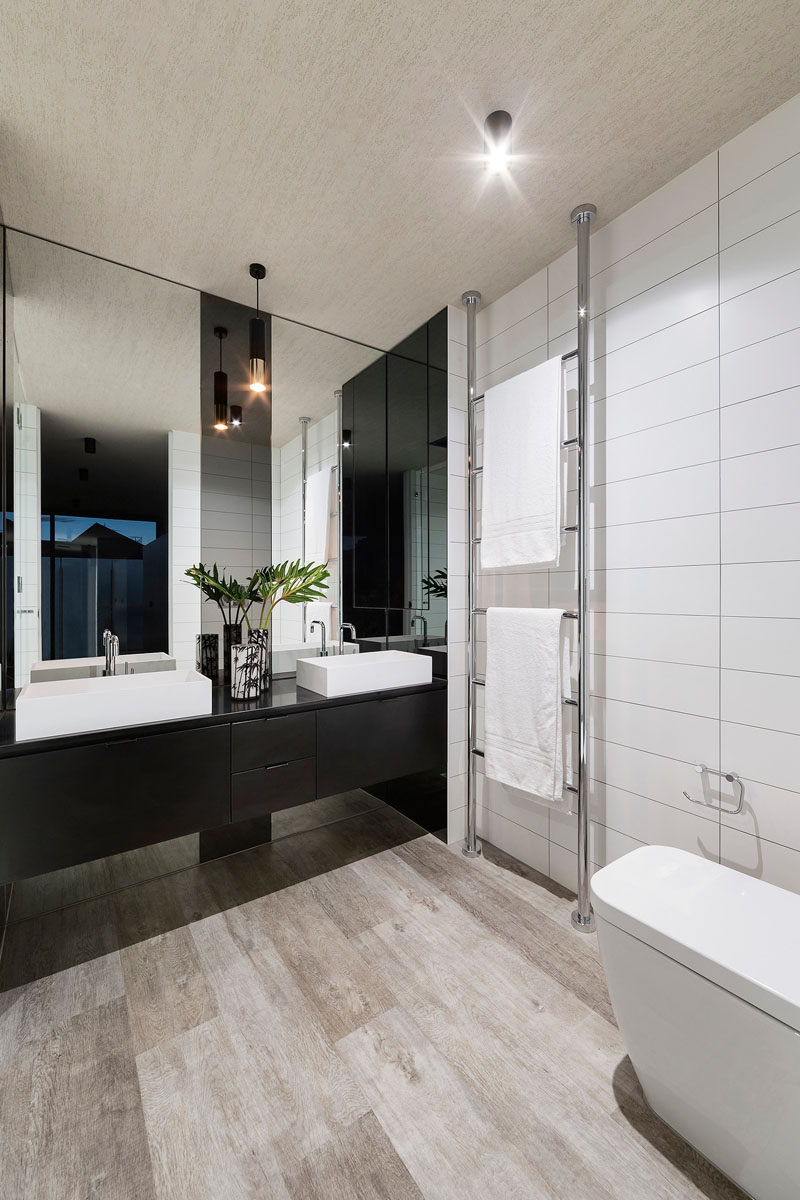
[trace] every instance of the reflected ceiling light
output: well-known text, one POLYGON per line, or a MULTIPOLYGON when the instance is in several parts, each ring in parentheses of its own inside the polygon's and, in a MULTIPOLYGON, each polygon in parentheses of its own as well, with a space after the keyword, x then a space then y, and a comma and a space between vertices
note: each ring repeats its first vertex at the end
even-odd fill
POLYGON ((227 375, 222 368, 222 342, 227 336, 227 329, 222 326, 216 326, 213 333, 219 340, 219 369, 214 372, 214 428, 220 431, 227 430, 228 424, 227 375))
POLYGON ((352 431, 349 429, 343 429, 342 432, 342 444, 341 442, 343 448, 350 448, 352 439, 352 431))
POLYGON ((511 135, 512 119, 510 114, 504 110, 496 110, 488 115, 484 124, 484 156, 487 170, 493 174, 501 174, 508 170, 511 151, 511 135))
POLYGON ((84 437, 84 449, 86 454, 96 454, 96 439, 92 437, 84 437))
POLYGON ((242 417, 242 407, 237 405, 231 405, 230 410, 230 416, 229 425, 232 427, 237 427, 241 426, 243 422, 242 417))
MULTIPOLYGON (((258 315, 250 320, 250 390, 257 393, 262 393, 266 391, 266 339, 265 324, 262 318, 258 315)), ((259 313, 259 281, 266 277, 266 269, 262 263, 251 263, 249 267, 249 273, 256 282, 256 312, 259 313)))

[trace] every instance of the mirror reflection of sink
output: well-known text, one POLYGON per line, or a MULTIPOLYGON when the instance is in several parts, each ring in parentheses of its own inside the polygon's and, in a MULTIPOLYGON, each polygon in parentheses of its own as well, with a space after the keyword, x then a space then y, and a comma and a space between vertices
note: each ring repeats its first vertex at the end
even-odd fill
POLYGON ((327 697, 334 697, 424 684, 432 682, 432 661, 428 656, 398 651, 379 651, 373 653, 297 660, 297 682, 299 686, 327 697))
POLYGON ((212 710, 212 685, 209 679, 192 670, 164 670, 155 672, 107 677, 60 680, 27 684, 21 689, 16 702, 16 736, 18 740, 65 735, 210 714, 212 710))
MULTIPOLYGON (((310 658, 319 657, 320 653, 319 643, 298 643, 291 644, 278 644, 273 646, 272 653, 272 674, 277 677, 288 676, 296 674, 298 660, 302 658, 310 658)), ((352 643, 344 643, 344 653, 348 655, 360 652, 358 644, 352 643)), ((338 655, 338 645, 330 646, 327 653, 331 656, 338 655)))
MULTIPOLYGON (((35 683, 60 680, 101 677, 105 664, 104 656, 91 657, 41 661, 33 664, 30 670, 30 682, 35 683)), ((176 670, 176 663, 174 658, 163 652, 150 652, 119 655, 117 659, 116 673, 124 676, 127 664, 135 674, 176 670)))

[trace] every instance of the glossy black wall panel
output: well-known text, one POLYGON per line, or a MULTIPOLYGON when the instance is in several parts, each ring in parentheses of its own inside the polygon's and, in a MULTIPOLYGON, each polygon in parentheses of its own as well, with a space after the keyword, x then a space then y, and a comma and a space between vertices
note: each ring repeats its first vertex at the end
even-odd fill
POLYGON ((436 557, 432 558, 431 470, 437 470, 446 490, 447 422, 447 312, 443 310, 377 362, 342 386, 342 427, 351 433, 352 445, 342 449, 342 617, 355 623, 359 637, 375 637, 382 626, 388 638, 409 634, 410 613, 427 613, 431 605, 421 580, 446 564, 446 494, 440 481, 436 497, 439 539, 436 557), (379 609, 386 610, 383 621, 378 620, 379 609))
POLYGON ((351 449, 353 487, 352 491, 353 581, 353 600, 355 609, 381 607, 385 605, 387 577, 386 412, 386 359, 385 355, 360 373, 353 381, 353 441, 351 449))

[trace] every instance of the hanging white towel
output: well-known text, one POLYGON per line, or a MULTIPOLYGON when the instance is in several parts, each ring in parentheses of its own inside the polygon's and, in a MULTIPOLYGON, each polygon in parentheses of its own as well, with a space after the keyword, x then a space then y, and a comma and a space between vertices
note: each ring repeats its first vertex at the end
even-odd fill
POLYGON ((480 567, 490 569, 523 566, 557 566, 562 538, 562 472, 563 366, 559 356, 487 390, 485 397, 480 567))
POLYGON ((489 608, 487 612, 487 654, 485 700, 485 773, 487 777, 526 793, 547 804, 570 809, 569 794, 563 791, 565 754, 562 697, 570 695, 570 648, 560 609, 513 609, 489 608))
POLYGON ((305 562, 320 565, 327 564, 329 557, 328 541, 333 473, 329 468, 314 473, 308 477, 306 484, 305 525, 305 562))

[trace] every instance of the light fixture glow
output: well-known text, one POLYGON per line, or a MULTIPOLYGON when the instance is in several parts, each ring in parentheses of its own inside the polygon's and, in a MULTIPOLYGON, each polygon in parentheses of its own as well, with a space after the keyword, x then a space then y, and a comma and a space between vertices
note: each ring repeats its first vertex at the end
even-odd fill
MULTIPOLYGON (((250 378, 249 389, 256 393, 262 393, 266 391, 266 333, 264 320, 258 315, 250 320, 250 350, 249 354, 250 378)), ((262 263, 250 263, 249 273, 256 282, 256 312, 259 313, 259 282, 266 276, 266 269, 262 263)))
POLYGON ((352 443, 352 433, 350 429, 342 429, 342 441, 341 443, 343 448, 350 448, 352 443))
POLYGON ((512 119, 510 114, 504 110, 496 110, 488 115, 484 124, 484 156, 487 170, 493 174, 502 174, 508 170, 511 152, 511 135, 512 119))
POLYGON ((218 325, 214 329, 214 334, 219 340, 219 369, 214 372, 214 428, 222 432, 228 428, 227 374, 222 370, 222 342, 227 336, 227 328, 218 325))
POLYGON ((242 424, 242 407, 237 405, 231 405, 230 410, 230 419, 229 424, 233 427, 240 427, 242 424))

